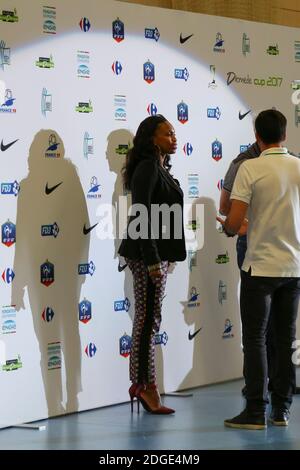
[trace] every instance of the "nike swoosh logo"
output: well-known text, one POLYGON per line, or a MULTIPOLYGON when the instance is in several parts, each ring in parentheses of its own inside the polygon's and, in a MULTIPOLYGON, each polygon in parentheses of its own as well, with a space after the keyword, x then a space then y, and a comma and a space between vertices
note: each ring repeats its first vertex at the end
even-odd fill
POLYGON ((49 188, 48 186, 48 182, 46 185, 45 189, 45 193, 48 195, 50 194, 62 184, 62 182, 59 183, 49 188))
POLYGON ((245 118, 251 111, 250 109, 249 111, 243 114, 240 112, 239 113, 239 120, 241 120, 245 118))
POLYGON ((201 331, 202 327, 201 327, 192 334, 189 332, 188 337, 189 340, 191 340, 201 331))
POLYGON ((119 261, 118 267, 118 271, 121 272, 127 267, 127 264, 121 265, 119 261))
POLYGON ((193 36, 195 34, 188 35, 190 36, 183 37, 181 32, 180 37, 180 43, 183 44, 193 36))
POLYGON ((2 138, 1 145, 1 151, 3 151, 3 152, 7 150, 9 148, 15 143, 20 139, 17 139, 13 141, 8 144, 5 145, 3 142, 3 140, 2 138))
POLYGON ((86 226, 84 223, 83 231, 84 235, 86 235, 92 231, 98 224, 97 222, 96 224, 93 224, 95 225, 88 227, 90 228, 86 228, 86 226))

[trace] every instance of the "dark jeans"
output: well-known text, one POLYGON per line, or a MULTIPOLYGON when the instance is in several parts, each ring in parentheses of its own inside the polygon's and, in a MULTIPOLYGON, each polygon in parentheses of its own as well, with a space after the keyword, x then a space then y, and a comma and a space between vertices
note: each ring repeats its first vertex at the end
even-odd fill
POLYGON ((268 399, 267 383, 268 379, 268 372, 266 338, 272 302, 272 325, 273 339, 277 352, 273 378, 272 407, 289 409, 292 402, 292 395, 295 382, 295 366, 292 362, 291 358, 294 351, 292 344, 295 339, 296 331, 296 322, 300 292, 300 278, 286 278, 251 276, 251 270, 247 273, 241 270, 241 295, 240 300, 241 306, 242 336, 244 355, 244 370, 245 374, 247 407, 250 410, 261 411, 265 410, 268 399))
MULTIPOLYGON (((267 337, 266 341, 267 349, 268 374, 269 381, 268 384, 268 389, 272 390, 273 387, 272 378, 274 374, 274 370, 276 359, 276 349, 274 345, 272 330, 272 323, 271 319, 273 314, 270 314, 269 322, 267 330, 267 337)), ((237 258, 237 263, 240 270, 243 264, 245 256, 247 249, 247 235, 242 236, 238 236, 236 244, 237 258)), ((244 376, 245 374, 245 370, 243 370, 244 376)))

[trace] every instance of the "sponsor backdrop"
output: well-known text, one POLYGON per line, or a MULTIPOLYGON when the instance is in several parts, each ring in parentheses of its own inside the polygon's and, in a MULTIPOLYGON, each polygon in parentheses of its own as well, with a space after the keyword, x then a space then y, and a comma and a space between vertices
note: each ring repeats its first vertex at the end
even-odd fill
POLYGON ((163 391, 171 391, 236 378, 242 376, 242 361, 238 297, 239 274, 236 267, 234 243, 219 232, 215 219, 223 178, 231 159, 253 142, 252 119, 257 111, 275 106, 288 116, 288 149, 298 153, 300 107, 290 96, 299 87, 300 37, 297 29, 274 26, 139 6, 103 0, 34 2, 0 0, 0 148, 1 168, 0 221, 1 231, 0 262, 1 279, 0 344, 0 427, 71 412, 127 401, 128 373, 134 305, 131 274, 117 254, 126 216, 117 217, 131 199, 123 192, 120 171, 138 124, 149 115, 162 112, 175 126, 179 147, 172 161, 172 174, 181 181, 186 203, 185 227, 188 244, 188 259, 170 272, 164 303, 161 330, 156 336, 159 386, 163 391))

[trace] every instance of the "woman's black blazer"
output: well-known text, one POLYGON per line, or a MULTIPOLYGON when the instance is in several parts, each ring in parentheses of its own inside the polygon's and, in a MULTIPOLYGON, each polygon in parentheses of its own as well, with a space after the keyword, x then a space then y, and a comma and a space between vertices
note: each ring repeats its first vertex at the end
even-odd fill
MULTIPOLYGON (((132 205, 137 204, 142 204, 147 208, 148 216, 146 223, 148 227, 142 227, 134 220, 139 217, 139 212, 130 216, 125 237, 122 241, 119 250, 119 254, 124 257, 134 260, 144 260, 146 265, 152 265, 164 261, 183 261, 186 257, 186 253, 183 222, 183 193, 177 181, 173 179, 169 172, 163 168, 154 160, 147 159, 140 162, 137 166, 134 172, 131 183, 132 205), (170 207, 176 204, 176 217, 171 210, 169 218, 160 216, 158 227, 151 215, 151 206, 164 204, 170 207), (131 223, 139 227, 148 230, 148 235, 154 231, 154 238, 150 236, 147 238, 139 237, 135 239, 130 237, 130 232, 128 229, 131 223)), ((139 231, 143 234, 143 229, 139 231)))

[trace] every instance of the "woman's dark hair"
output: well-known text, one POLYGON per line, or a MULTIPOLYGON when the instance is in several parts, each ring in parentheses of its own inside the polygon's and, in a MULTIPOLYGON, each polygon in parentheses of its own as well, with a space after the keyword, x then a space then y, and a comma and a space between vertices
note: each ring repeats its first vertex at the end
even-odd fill
MULTIPOLYGON (((142 160, 149 159, 159 161, 159 149, 154 145, 153 140, 154 135, 159 125, 165 122, 168 122, 164 116, 158 114, 153 116, 148 117, 141 122, 138 128, 135 136, 133 140, 133 147, 128 152, 126 158, 126 162, 122 170, 123 181, 125 189, 130 190, 131 181, 135 168, 142 160)), ((170 156, 166 154, 163 165, 169 171, 171 167, 170 162, 170 156)))
POLYGON ((272 144, 281 142, 285 139, 285 135, 286 131, 287 121, 284 115, 280 112, 273 109, 269 109, 264 111, 260 112, 255 121, 255 129, 258 135, 265 144, 272 144))

